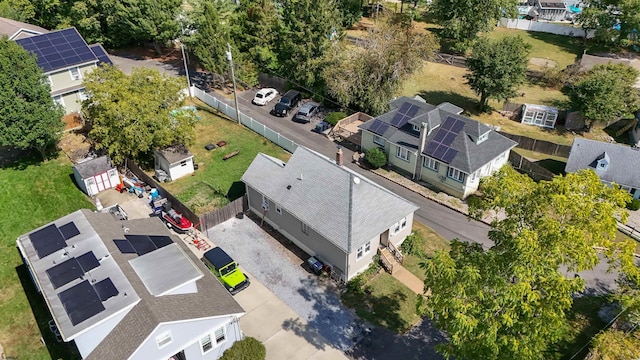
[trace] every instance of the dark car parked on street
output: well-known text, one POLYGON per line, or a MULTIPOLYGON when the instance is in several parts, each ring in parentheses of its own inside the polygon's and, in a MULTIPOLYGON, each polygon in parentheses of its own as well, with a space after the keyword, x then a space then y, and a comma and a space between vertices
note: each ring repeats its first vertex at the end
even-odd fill
POLYGON ((302 99, 300 92, 293 90, 289 90, 281 97, 279 101, 270 112, 273 115, 281 117, 287 117, 293 109, 298 106, 299 103, 302 99))

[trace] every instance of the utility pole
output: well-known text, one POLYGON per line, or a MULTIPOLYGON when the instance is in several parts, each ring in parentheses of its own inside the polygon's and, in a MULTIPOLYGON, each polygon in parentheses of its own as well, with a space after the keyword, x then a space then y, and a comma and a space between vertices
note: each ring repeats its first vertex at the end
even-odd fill
POLYGON ((185 69, 185 73, 187 78, 188 88, 188 94, 190 99, 192 96, 192 92, 190 78, 188 68, 188 64, 187 59, 185 53, 183 42, 183 38, 185 35, 185 31, 183 26, 181 24, 181 32, 180 43, 183 60, 185 69))
POLYGON ((230 44, 228 42, 228 49, 226 53, 228 61, 229 61, 230 69, 233 85, 234 102, 235 102, 236 113, 238 124, 241 124, 240 114, 237 97, 236 82, 234 74, 234 69, 232 56, 230 44))

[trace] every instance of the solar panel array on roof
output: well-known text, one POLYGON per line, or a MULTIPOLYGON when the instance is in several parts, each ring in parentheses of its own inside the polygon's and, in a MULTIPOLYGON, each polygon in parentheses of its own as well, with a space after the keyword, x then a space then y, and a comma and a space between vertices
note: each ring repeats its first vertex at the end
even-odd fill
POLYGON ((370 127, 369 126, 369 131, 370 131, 378 135, 383 136, 389 127, 390 126, 386 123, 378 119, 374 119, 370 127))
POLYGON ((115 239, 114 242, 120 251, 120 252, 124 254, 129 253, 136 253, 135 249, 133 247, 129 241, 125 239, 115 239))
POLYGON ((107 279, 102 280, 94 285, 93 286, 98 295, 101 301, 105 301, 112 297, 117 296, 119 292, 114 285, 110 278, 105 278, 107 279))
POLYGON ((104 49, 100 44, 95 44, 90 46, 91 49, 98 59, 99 61, 99 65, 106 64, 113 65, 113 63, 104 49))
POLYGON ((59 228, 59 229, 65 240, 68 240, 80 234, 80 232, 77 228, 74 222, 70 222, 60 227, 59 228))
POLYGON ((464 122, 458 119, 451 117, 447 117, 438 130, 433 139, 430 140, 425 149, 425 154, 449 164, 454 159, 458 151, 450 147, 450 146, 464 126, 464 122))
POLYGON ((133 235, 125 234, 126 239, 113 240, 121 253, 136 253, 140 256, 173 243, 173 240, 168 236, 133 235))
POLYGON ((416 115, 419 109, 419 106, 412 104, 408 102, 404 102, 401 106, 396 113, 393 118, 390 122, 390 124, 397 128, 400 128, 407 124, 408 121, 416 115))
POLYGON ((42 258, 62 249, 67 246, 65 239, 55 224, 52 224, 30 234, 29 237, 34 248, 39 258, 42 258))
POLYGON ((71 258, 46 270, 46 272, 55 290, 56 289, 76 279, 80 278, 85 274, 81 267, 76 258, 71 258))
POLYGON ((37 57, 39 67, 45 72, 97 60, 96 56, 75 28, 69 28, 64 30, 38 35, 15 41, 28 51, 34 53, 37 57))
POLYGON ((100 266, 100 264, 93 252, 94 251, 90 251, 76 258, 78 262, 82 269, 85 273, 100 266))
POLYGON ((74 326, 92 317, 105 310, 104 306, 94 287, 90 284, 88 280, 86 280, 58 294, 59 299, 62 303, 65 310, 74 326))

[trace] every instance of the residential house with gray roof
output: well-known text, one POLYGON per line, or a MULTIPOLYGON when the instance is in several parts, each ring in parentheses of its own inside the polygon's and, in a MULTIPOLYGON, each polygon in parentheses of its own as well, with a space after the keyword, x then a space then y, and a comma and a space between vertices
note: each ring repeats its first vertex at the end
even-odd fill
POLYGON ((399 172, 409 175, 415 180, 424 181, 454 196, 464 198, 476 191, 481 178, 490 175, 507 163, 510 150, 518 144, 496 132, 486 125, 461 115, 462 109, 450 103, 445 102, 437 106, 428 103, 420 97, 411 98, 402 96, 392 101, 390 111, 360 125, 362 132, 361 148, 365 151, 377 146, 387 154, 388 164, 399 172))
POLYGON ((379 246, 399 246, 411 231, 414 213, 418 207, 399 196, 361 176, 342 164, 342 151, 338 150, 335 161, 304 147, 299 146, 287 163, 262 153, 257 155, 242 177, 247 189, 249 209, 307 253, 317 258, 347 281, 366 269, 372 261, 379 246))
POLYGON ((62 342, 74 342, 83 358, 91 360, 156 359, 190 360, 195 359, 218 359, 226 349, 243 336, 237 319, 245 312, 221 284, 191 252, 182 241, 171 235, 158 217, 123 221, 117 220, 108 213, 95 213, 88 210, 79 210, 19 237, 16 243, 27 267, 52 316, 48 329, 62 342))
POLYGON ((49 32, 48 30, 38 26, 18 21, 12 19, 4 18, 0 17, 0 35, 6 35, 9 40, 17 40, 49 32))
POLYGON ((572 173, 582 169, 591 169, 597 174, 603 183, 608 184, 614 183, 618 185, 623 189, 630 192, 634 199, 640 198, 640 149, 619 144, 603 142, 581 138, 575 138, 565 168, 565 172, 572 173))

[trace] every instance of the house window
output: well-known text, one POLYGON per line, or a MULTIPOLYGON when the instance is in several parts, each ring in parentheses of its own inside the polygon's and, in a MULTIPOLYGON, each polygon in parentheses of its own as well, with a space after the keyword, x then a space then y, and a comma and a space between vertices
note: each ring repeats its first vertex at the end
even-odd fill
POLYGON ((276 213, 281 214, 282 214, 282 208, 278 205, 276 205, 276 213))
POLYGON ((162 334, 157 337, 156 338, 158 348, 161 348, 166 345, 172 342, 172 335, 170 331, 167 332, 162 334))
POLYGON ((374 135, 373 138, 373 142, 378 145, 383 146, 385 145, 385 139, 383 137, 376 135, 374 135))
POLYGON ((184 160, 180 162, 181 167, 187 166, 187 162, 188 161, 184 160))
POLYGON ((369 241, 358 248, 356 252, 356 259, 358 260, 362 258, 362 257, 370 252, 371 248, 371 246, 370 241, 369 241))
POLYGON ((216 345, 220 345, 222 343, 226 340, 226 337, 224 327, 221 327, 215 331, 215 335, 216 345))
POLYGON ((81 75, 78 67, 74 67, 69 69, 71 76, 72 80, 79 80, 81 79, 81 75))
POLYGON ((53 97, 54 102, 63 107, 65 107, 64 101, 61 95, 58 95, 53 97))
POLYGON ((405 228, 406 228, 407 224, 407 220, 406 217, 404 218, 402 218, 400 222, 400 228, 401 230, 405 228))
POLYGON ((459 182, 464 182, 465 178, 465 173, 461 172, 461 171, 451 167, 449 167, 448 170, 447 176, 452 179, 459 182))
POLYGON ((429 157, 425 157, 423 161, 423 165, 424 167, 435 171, 438 172, 439 168, 439 162, 434 159, 429 157))
POLYGON ((200 343, 201 349, 203 355, 207 353, 211 350, 213 349, 213 345, 211 336, 212 335, 208 334, 207 335, 200 339, 200 343))
POLYGON ((533 123, 534 115, 535 117, 535 112, 531 111, 527 111, 526 110, 525 115, 523 118, 523 123, 529 124, 533 123))
POLYGON ((420 126, 416 125, 413 125, 412 123, 412 129, 415 131, 419 132, 420 130, 420 126))
POLYGON ((548 113, 544 125, 547 127, 551 127, 551 128, 555 126, 555 122, 557 118, 557 114, 553 113, 548 113))
POLYGON ((409 154, 408 150, 402 147, 398 146, 397 149, 396 153, 396 157, 406 161, 409 161, 409 154))
POLYGON ((301 222, 301 229, 302 233, 303 233, 307 235, 309 234, 308 225, 303 222, 301 222))

